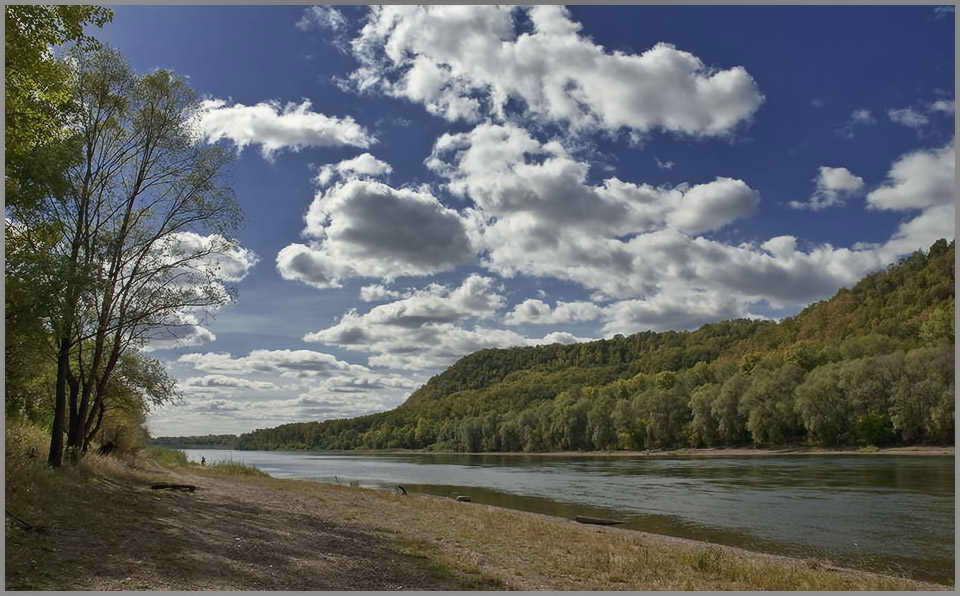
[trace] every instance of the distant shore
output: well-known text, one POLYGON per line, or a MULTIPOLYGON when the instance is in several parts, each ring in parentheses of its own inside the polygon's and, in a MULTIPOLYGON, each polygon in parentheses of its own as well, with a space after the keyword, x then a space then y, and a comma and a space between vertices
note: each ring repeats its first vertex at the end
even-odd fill
POLYGON ((754 448, 745 447, 737 448, 691 448, 672 450, 611 451, 565 451, 543 452, 464 452, 403 449, 369 450, 303 450, 294 452, 313 453, 323 453, 341 455, 393 455, 408 454, 441 455, 531 456, 538 457, 666 457, 688 456, 703 457, 810 455, 866 455, 941 456, 955 456, 955 446, 915 446, 868 449, 854 447, 846 448, 822 448, 802 446, 788 446, 784 447, 754 448))

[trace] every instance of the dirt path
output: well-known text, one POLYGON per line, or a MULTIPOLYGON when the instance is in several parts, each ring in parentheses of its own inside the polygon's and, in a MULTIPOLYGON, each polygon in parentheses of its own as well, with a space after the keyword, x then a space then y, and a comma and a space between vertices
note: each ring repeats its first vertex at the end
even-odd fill
MULTIPOLYGON (((316 500, 235 482, 191 474, 159 472, 157 481, 190 483, 200 487, 196 492, 152 491, 146 486, 134 487, 106 480, 98 507, 124 512, 124 519, 88 520, 83 528, 67 519, 59 520, 47 534, 21 532, 20 545, 27 556, 59 559, 34 563, 38 574, 20 578, 22 590, 52 584, 62 589, 97 590, 455 590, 459 585, 416 558, 393 550, 383 538, 348 521, 333 519, 316 500), (121 501, 122 507, 109 507, 109 501, 121 501)), ((18 589, 18 578, 7 576, 7 589, 18 589)))

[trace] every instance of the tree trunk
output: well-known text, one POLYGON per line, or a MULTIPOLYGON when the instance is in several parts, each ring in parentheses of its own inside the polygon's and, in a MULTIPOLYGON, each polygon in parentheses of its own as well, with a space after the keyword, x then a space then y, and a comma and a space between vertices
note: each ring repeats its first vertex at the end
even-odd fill
POLYGON ((82 452, 86 454, 90 443, 102 426, 105 410, 104 402, 101 401, 97 410, 98 412, 94 428, 88 433, 83 442, 82 448, 82 452))
POLYGON ((48 460, 48 465, 52 467, 58 467, 62 464, 64 421, 66 407, 67 373, 69 366, 69 341, 61 338, 58 356, 58 367, 56 383, 55 404, 55 410, 51 433, 51 442, 48 460))

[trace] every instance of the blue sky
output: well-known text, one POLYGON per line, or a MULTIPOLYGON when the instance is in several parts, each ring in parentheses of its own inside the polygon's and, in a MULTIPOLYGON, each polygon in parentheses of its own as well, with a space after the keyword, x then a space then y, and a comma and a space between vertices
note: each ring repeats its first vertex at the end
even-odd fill
POLYGON ((241 234, 239 298, 173 342, 155 342, 149 349, 179 379, 185 402, 152 413, 149 424, 155 436, 239 432, 290 422, 359 415, 394 407, 428 378, 474 349, 586 340, 646 330, 694 329, 707 322, 737 317, 781 318, 954 231, 954 13, 934 6, 674 7, 369 7, 122 6, 96 37, 122 51, 140 73, 164 67, 186 76, 204 100, 196 121, 206 140, 237 148, 232 178, 247 220, 241 234))

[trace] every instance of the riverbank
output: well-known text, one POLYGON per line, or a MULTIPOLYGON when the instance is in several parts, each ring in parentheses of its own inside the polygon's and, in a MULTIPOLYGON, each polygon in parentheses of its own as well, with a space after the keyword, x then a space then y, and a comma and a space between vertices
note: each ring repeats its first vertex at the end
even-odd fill
POLYGON ((428 496, 256 476, 231 476, 195 466, 165 468, 142 460, 131 465, 90 455, 80 469, 45 472, 21 480, 12 495, 8 476, 8 504, 27 520, 47 526, 46 531, 28 530, 8 520, 6 537, 7 589, 140 590, 522 589, 591 590, 893 590, 944 589, 935 585, 837 568, 828 561, 792 559, 615 528, 580 525, 569 520, 428 496), (155 481, 197 485, 195 493, 150 490, 155 481), (49 497, 22 499, 25 490, 55 490, 49 497))
POLYGON ((955 446, 917 446, 878 448, 826 448, 803 446, 786 446, 784 447, 752 448, 748 447, 736 448, 687 448, 672 450, 612 451, 565 451, 543 452, 471 452, 437 451, 418 449, 354 450, 301 451, 305 453, 324 453, 340 455, 382 455, 399 454, 471 455, 525 457, 674 457, 680 456, 717 457, 807 455, 866 455, 939 456, 955 456, 955 446))

